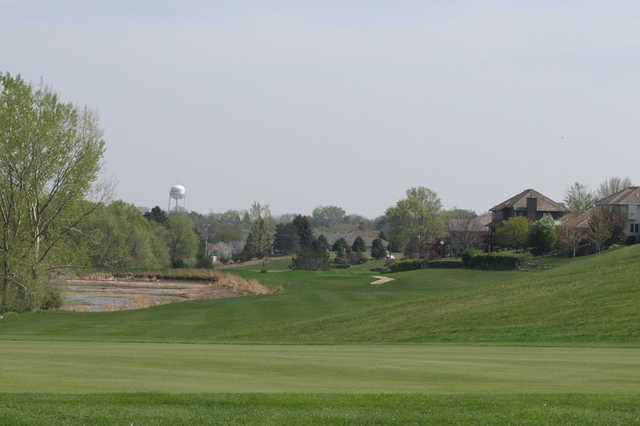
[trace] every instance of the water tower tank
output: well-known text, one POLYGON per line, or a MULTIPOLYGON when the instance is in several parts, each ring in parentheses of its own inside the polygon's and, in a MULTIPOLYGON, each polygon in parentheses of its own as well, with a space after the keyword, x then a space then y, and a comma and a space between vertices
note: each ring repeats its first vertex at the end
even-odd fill
POLYGON ((180 185, 175 185, 171 187, 170 192, 170 197, 175 200, 182 199, 184 199, 186 194, 186 190, 184 186, 180 185))

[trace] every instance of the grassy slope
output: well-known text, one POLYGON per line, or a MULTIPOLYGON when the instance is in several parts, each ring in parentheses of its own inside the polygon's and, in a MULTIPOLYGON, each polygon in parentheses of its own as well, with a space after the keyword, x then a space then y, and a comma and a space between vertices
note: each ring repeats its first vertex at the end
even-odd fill
POLYGON ((61 395, 0 394, 0 423, 16 425, 87 424, 105 425, 120 424, 168 424, 177 425, 210 424, 336 425, 415 424, 459 425, 480 424, 494 425, 509 424, 531 425, 562 424, 591 425, 640 424, 640 396, 582 395, 376 395, 304 394, 269 395, 260 394, 240 395, 217 394, 177 395, 153 394, 61 395))
POLYGON ((272 264, 269 274, 259 274, 256 267, 234 272, 270 285, 283 285, 284 293, 268 296, 180 303, 145 310, 108 313, 46 312, 11 316, 0 322, 0 339, 116 341, 299 343, 468 342, 640 344, 640 244, 597 256, 572 260, 542 272, 505 272, 457 270, 423 270, 395 274, 396 281, 377 287, 367 285, 372 279, 367 265, 358 268, 320 272, 288 271, 284 262, 272 264))

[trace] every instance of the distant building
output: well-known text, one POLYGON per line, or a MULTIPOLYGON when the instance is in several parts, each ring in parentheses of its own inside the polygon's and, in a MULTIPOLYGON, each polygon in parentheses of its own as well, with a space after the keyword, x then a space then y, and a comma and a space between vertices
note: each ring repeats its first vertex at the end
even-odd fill
POLYGON ((626 222, 625 233, 628 237, 634 236, 636 239, 640 238, 640 186, 629 187, 596 202, 596 208, 615 211, 626 222))
POLYGON ((454 218, 449 221, 448 226, 449 236, 448 241, 451 254, 456 256, 461 254, 464 251, 471 248, 483 250, 487 250, 489 247, 490 226, 492 222, 492 215, 489 213, 478 216, 459 218, 454 218))
POLYGON ((556 202, 548 197, 533 189, 526 189, 520 193, 506 200, 490 209, 492 216, 492 220, 490 226, 490 249, 494 248, 494 234, 497 227, 510 218, 519 216, 527 218, 532 221, 539 220, 545 215, 551 215, 555 221, 563 216, 566 210, 563 204, 556 202))

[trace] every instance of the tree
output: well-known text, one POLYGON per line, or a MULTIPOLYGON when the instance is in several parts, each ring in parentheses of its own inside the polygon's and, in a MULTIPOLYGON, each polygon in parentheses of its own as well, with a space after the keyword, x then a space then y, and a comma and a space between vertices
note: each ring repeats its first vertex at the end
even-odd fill
POLYGON ((391 239, 395 246, 396 242, 410 248, 419 248, 415 250, 410 250, 406 254, 411 257, 421 257, 423 253, 423 248, 425 244, 431 241, 444 231, 444 219, 442 215, 442 204, 436 193, 425 187, 417 187, 407 190, 407 198, 397 202, 396 206, 388 208, 385 214, 391 230, 391 239))
POLYGON ((625 220, 613 210, 594 209, 590 217, 586 233, 586 237, 595 247, 598 253, 606 246, 619 242, 624 234, 625 220))
POLYGON ((308 247, 301 247, 292 260, 291 267, 293 269, 312 270, 323 269, 327 269, 329 265, 329 253, 323 243, 314 238, 308 247))
POLYGON ((276 225, 276 231, 274 236, 273 249, 276 254, 291 254, 296 252, 299 247, 299 238, 296 226, 291 222, 285 224, 281 223, 276 225))
POLYGON ((336 206, 321 206, 314 209, 312 213, 312 225, 315 227, 322 227, 329 228, 339 223, 342 223, 345 218, 346 213, 344 209, 336 206))
POLYGON ((379 233, 378 237, 379 239, 387 241, 388 240, 384 232, 384 231, 381 230, 379 233))
POLYGON ((66 257, 61 250, 73 236, 77 228, 95 209, 97 205, 84 202, 97 178, 104 149, 104 143, 95 115, 86 109, 79 110, 71 104, 61 102, 58 95, 45 88, 34 89, 19 76, 0 75, 0 262, 2 266, 0 284, 0 310, 14 309, 25 310, 36 308, 47 290, 48 285, 43 279, 43 273, 63 264, 66 257))
POLYGON ((266 227, 265 221, 262 217, 258 217, 251 225, 244 249, 241 256, 244 260, 249 260, 253 258, 261 259, 269 255, 270 244, 270 236, 266 227))
POLYGON ((166 227, 168 223, 168 216, 165 211, 158 206, 154 206, 149 212, 144 213, 144 217, 148 220, 156 222, 166 227))
POLYGON ((311 223, 311 219, 307 216, 297 215, 292 222, 296 228, 299 240, 298 240, 300 248, 309 248, 313 239, 313 233, 311 223))
POLYGON ((551 216, 545 214, 545 216, 531 225, 528 236, 528 245, 536 255, 543 254, 550 252, 553 248, 557 240, 557 233, 555 225, 555 222, 551 216))
POLYGON ((526 247, 530 226, 530 222, 527 218, 520 216, 514 216, 502 223, 495 231, 495 236, 496 244, 504 248, 522 249, 526 247))
POLYGON ((338 238, 334 243, 331 248, 331 250, 337 253, 344 253, 345 250, 349 247, 345 239, 343 238, 338 238))
POLYGON ((602 182, 599 187, 596 193, 596 196, 598 200, 605 198, 624 189, 632 186, 632 183, 629 178, 611 177, 602 182))
POLYGON ((566 220, 566 224, 559 226, 557 230, 558 240, 558 245, 561 250, 567 250, 571 253, 572 257, 576 256, 577 249, 582 241, 585 239, 585 230, 578 227, 579 220, 582 219, 575 215, 569 215, 566 220))
POLYGON ((377 238, 373 240, 371 250, 371 256, 376 259, 385 258, 386 256, 386 248, 385 248, 381 238, 377 238))
POLYGON ((169 250, 171 262, 174 267, 183 267, 195 264, 195 258, 199 241, 198 237, 194 230, 193 224, 190 218, 185 215, 180 214, 169 217, 168 224, 167 243, 169 250))
POLYGON ((352 251, 361 253, 366 251, 365 243, 361 236, 357 236, 354 241, 351 247, 352 251))
POLYGON ((105 268, 109 268, 113 270, 134 269, 149 269, 164 268, 170 266, 169 250, 166 241, 166 228, 155 221, 146 220, 135 206, 121 201, 116 201, 107 206, 101 206, 82 224, 78 228, 80 232, 77 240, 83 244, 80 251, 85 253, 86 259, 83 263, 87 266, 105 268))
POLYGON ((587 187, 579 182, 575 182, 572 186, 569 187, 564 198, 564 202, 570 213, 582 212, 587 210, 594 206, 597 197, 592 193, 588 191, 587 187))
POLYGON ((329 245, 328 241, 324 235, 320 235, 317 239, 320 244, 328 251, 329 249, 329 245))

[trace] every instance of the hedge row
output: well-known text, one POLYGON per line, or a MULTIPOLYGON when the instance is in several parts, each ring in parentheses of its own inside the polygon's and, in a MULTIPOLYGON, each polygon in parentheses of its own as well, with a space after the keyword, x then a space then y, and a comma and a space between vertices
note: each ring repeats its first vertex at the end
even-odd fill
POLYGON ((421 259, 417 259, 413 260, 402 260, 398 262, 391 264, 389 267, 390 272, 398 272, 414 270, 421 269, 424 267, 424 261, 421 259))
POLYGON ((531 260, 531 253, 498 252, 487 253, 477 250, 467 250, 462 255, 463 264, 466 268, 496 270, 509 270, 516 269, 522 264, 531 260))

